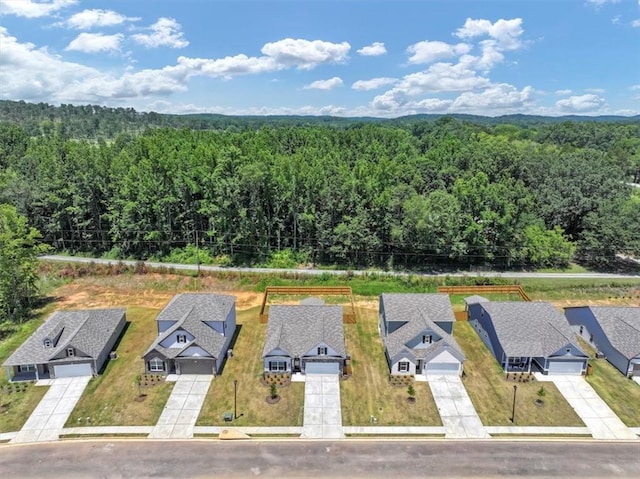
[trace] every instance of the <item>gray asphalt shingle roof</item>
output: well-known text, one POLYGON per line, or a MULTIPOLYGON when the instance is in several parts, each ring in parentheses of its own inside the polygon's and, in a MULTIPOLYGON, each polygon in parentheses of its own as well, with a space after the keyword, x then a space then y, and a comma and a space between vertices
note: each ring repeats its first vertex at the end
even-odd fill
POLYGON ((223 335, 205 323, 215 321, 224 322, 235 303, 235 296, 204 293, 184 293, 175 296, 160 313, 156 319, 158 321, 174 321, 174 324, 158 336, 145 353, 145 355, 154 350, 162 354, 167 358, 174 358, 190 347, 197 345, 213 357, 218 359, 223 353, 223 349, 227 338, 223 335), (186 343, 182 348, 164 348, 160 343, 177 330, 183 330, 194 336, 194 340, 186 343))
POLYGON ((460 347, 454 338, 437 325, 434 321, 455 321, 449 296, 445 294, 424 294, 420 293, 406 294, 390 294, 386 293, 381 295, 384 305, 385 321, 404 321, 408 322, 382 339, 390 357, 394 357, 403 350, 410 351, 416 358, 424 358, 437 349, 441 348, 446 344, 458 351, 464 359, 464 356, 460 347), (440 336, 443 340, 432 343, 428 347, 410 348, 406 345, 428 327, 440 336))
POLYGON ((602 328, 612 346, 628 359, 631 359, 640 355, 640 307, 625 307, 591 306, 589 308, 602 328))
POLYGON ((576 336, 565 317, 552 304, 544 302, 487 302, 480 305, 490 316, 498 338, 506 355, 513 357, 547 357, 555 353, 569 343, 579 350, 582 351, 577 342, 576 336))
POLYGON ((284 350, 292 357, 299 357, 305 354, 320 343, 324 343, 344 357, 346 356, 343 325, 343 311, 341 306, 317 305, 274 305, 270 307, 265 343, 263 350, 263 357, 278 348, 284 350))
POLYGON ((79 310, 71 311, 58 311, 52 314, 45 323, 36 330, 2 365, 7 366, 16 366, 26 364, 43 364, 56 361, 55 356, 70 346, 88 356, 65 357, 63 361, 86 361, 87 357, 95 359, 100 355, 125 314, 125 308, 115 308, 113 309, 79 310), (52 347, 45 347, 43 342, 47 339, 52 340, 52 347))
POLYGON ((385 318, 387 322, 393 322, 398 321, 403 322, 413 315, 415 311, 428 312, 429 318, 441 322, 455 322, 455 319, 451 304, 450 299, 448 294, 408 293, 385 293, 380 296, 384 304, 385 318))

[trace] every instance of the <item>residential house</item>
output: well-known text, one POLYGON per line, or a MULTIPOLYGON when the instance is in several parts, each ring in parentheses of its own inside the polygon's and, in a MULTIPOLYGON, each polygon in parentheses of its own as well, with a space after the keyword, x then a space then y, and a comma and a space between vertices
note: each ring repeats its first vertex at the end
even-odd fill
POLYGON ((506 372, 529 372, 538 370, 545 374, 581 375, 586 372, 588 355, 578 346, 577 338, 566 319, 552 304, 544 302, 501 302, 484 301, 468 305, 469 321, 479 336, 506 372))
POLYGON ((607 360, 626 376, 640 376, 640 307, 585 306, 565 308, 565 316, 577 334, 592 345, 605 356, 607 360))
POLYGON ((329 306, 317 301, 307 301, 299 305, 270 305, 265 343, 263 349, 264 372, 283 372, 313 374, 337 374, 342 372, 347 358, 343 327, 343 311, 341 306, 329 306))
POLYGON ((449 296, 445 294, 385 294, 379 297, 379 330, 384 344, 387 361, 391 374, 442 375, 461 375, 463 370, 464 355, 452 335, 455 320, 449 296))
POLYGON ((7 377, 12 381, 67 377, 90 376, 98 374, 109 357, 113 348, 126 325, 126 315, 124 307, 115 309, 106 309, 59 311, 52 314, 3 364, 7 369, 7 377))
POLYGON ((226 358, 228 349, 236 329, 235 296, 207 293, 184 293, 174 296, 156 318, 158 335, 156 339, 143 356, 146 372, 164 374, 219 374, 226 358))

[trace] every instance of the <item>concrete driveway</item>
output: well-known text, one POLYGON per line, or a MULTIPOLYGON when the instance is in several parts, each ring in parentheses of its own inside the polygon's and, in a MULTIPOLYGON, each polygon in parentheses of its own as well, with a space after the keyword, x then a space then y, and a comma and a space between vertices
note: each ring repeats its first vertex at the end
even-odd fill
POLYGON ((468 395, 460 377, 455 375, 443 375, 441 376, 428 376, 428 382, 444 427, 445 427, 445 438, 489 438, 490 436, 486 431, 468 395))
POLYGON ((192 438, 196 422, 199 415, 207 393, 214 376, 210 375, 180 375, 177 379, 171 394, 155 427, 148 437, 160 439, 192 438))
POLYGON ((340 393, 339 378, 337 374, 307 374, 305 381, 304 418, 302 438, 340 438, 344 437, 342 426, 340 393))
POLYGON ((60 378, 52 380, 47 392, 21 429, 11 441, 13 443, 19 443, 58 440, 60 434, 71 413, 82 395, 91 377, 60 378))
POLYGON ((630 439, 637 439, 637 435, 628 428, 624 424, 586 381, 582 376, 547 375, 541 377, 553 382, 590 431, 593 437, 597 439, 611 439, 615 440, 630 439))

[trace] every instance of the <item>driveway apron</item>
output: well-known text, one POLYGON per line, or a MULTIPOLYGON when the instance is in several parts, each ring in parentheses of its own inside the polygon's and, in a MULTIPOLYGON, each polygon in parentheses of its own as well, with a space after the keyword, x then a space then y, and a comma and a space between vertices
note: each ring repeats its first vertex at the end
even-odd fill
POLYGON ((459 376, 453 375, 427 376, 430 388, 444 427, 446 431, 445 438, 487 438, 491 436, 486 432, 459 376))
POLYGON ((148 437, 150 438, 165 439, 192 438, 195 425, 205 399, 208 390, 213 379, 213 375, 180 375, 177 380, 163 411, 155 427, 148 437))
POLYGON ((582 376, 576 376, 549 375, 546 379, 553 382, 590 431, 593 437, 597 439, 611 439, 615 440, 628 439, 637 439, 636 435, 622 422, 586 381, 582 376))
POLYGON ((305 381, 305 391, 303 431, 301 437, 306 438, 343 438, 340 395, 339 378, 337 374, 307 374, 305 381))
POLYGON ((84 391, 91 377, 86 375, 85 377, 76 377, 53 379, 49 389, 22 428, 10 442, 19 443, 58 440, 64 426, 70 415, 84 391))

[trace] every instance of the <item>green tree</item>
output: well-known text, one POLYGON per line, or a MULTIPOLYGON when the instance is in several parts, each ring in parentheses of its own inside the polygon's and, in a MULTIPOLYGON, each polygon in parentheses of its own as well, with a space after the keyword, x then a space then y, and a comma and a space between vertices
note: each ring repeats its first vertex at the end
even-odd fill
POLYGON ((34 228, 28 226, 26 218, 18 214, 15 207, 2 204, 0 208, 0 321, 22 322, 26 318, 38 295, 37 282, 37 256, 47 250, 47 246, 39 243, 40 233, 34 228))

